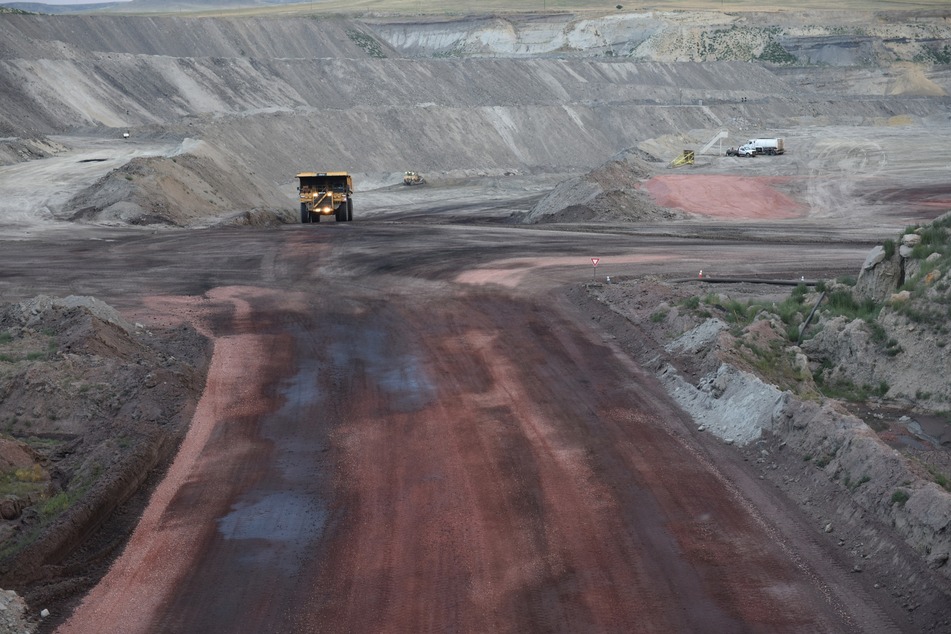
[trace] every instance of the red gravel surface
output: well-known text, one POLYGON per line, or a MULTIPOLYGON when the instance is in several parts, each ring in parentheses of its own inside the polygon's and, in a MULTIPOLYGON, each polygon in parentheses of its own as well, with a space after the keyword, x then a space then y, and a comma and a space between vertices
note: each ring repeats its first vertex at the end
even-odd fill
POLYGON ((757 177, 726 175, 703 175, 675 174, 655 176, 643 185, 657 204, 666 207, 679 208, 692 213, 710 217, 735 220, 750 219, 766 220, 795 218, 803 216, 808 209, 775 187, 789 181, 784 177, 757 177))

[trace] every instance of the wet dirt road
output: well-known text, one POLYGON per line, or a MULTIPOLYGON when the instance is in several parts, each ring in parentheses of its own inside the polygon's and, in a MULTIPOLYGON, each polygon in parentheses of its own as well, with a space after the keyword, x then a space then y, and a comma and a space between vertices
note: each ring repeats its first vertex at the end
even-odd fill
MULTIPOLYGON (((207 387, 186 440, 121 558, 60 629, 64 632, 613 631, 666 632, 804 632, 892 631, 866 595, 789 528, 802 522, 789 507, 757 512, 759 492, 717 467, 725 450, 705 447, 654 380, 602 339, 587 317, 561 299, 560 286, 585 284, 592 273, 588 256, 598 253, 612 274, 688 273, 704 261, 737 262, 734 272, 781 273, 802 261, 801 246, 785 245, 477 228, 352 223, 260 231, 214 231, 152 235, 104 232, 51 245, 15 241, 5 251, 4 292, 94 293, 145 325, 190 320, 216 341, 207 387), (45 259, 30 276, 15 263, 28 253, 45 259)), ((833 244, 812 250, 813 266, 849 271, 865 252, 862 246, 833 244)))

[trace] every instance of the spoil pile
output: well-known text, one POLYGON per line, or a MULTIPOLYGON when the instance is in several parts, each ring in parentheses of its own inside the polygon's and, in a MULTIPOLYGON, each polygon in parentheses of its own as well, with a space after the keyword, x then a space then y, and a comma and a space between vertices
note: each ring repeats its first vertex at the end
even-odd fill
POLYGON ((633 148, 622 151, 595 169, 581 176, 568 179, 557 186, 527 213, 516 216, 517 221, 528 224, 563 222, 584 222, 588 221, 623 222, 682 219, 686 214, 654 204, 648 193, 640 188, 641 184, 657 172, 660 160, 647 153, 633 148))
POLYGON ((109 518, 175 450, 186 429, 191 410, 203 387, 207 340, 185 325, 170 332, 151 332, 125 321, 112 307, 92 297, 38 298, 0 308, 0 477, 0 586, 20 588, 29 604, 39 610, 49 602, 91 586, 107 554, 120 544, 125 531, 110 527, 109 518))

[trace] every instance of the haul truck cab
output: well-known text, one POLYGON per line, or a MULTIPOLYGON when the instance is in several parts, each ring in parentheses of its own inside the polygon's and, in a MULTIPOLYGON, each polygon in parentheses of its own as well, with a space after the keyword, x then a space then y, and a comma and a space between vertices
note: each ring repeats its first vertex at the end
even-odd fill
POLYGON ((348 172, 301 172, 295 177, 299 179, 299 194, 301 223, 319 222, 322 216, 334 216, 337 222, 352 221, 352 179, 348 172))

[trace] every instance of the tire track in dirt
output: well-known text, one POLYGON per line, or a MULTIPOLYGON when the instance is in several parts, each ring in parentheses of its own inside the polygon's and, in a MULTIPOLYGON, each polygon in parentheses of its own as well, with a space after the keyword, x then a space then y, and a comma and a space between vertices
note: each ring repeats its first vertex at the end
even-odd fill
POLYGON ((351 342, 339 368, 351 383, 343 423, 333 436, 341 461, 334 528, 325 547, 329 557, 311 582, 312 609, 294 623, 297 631, 618 631, 637 623, 638 631, 850 631, 830 609, 817 609, 818 592, 793 561, 774 549, 771 537, 703 463, 692 460, 664 426, 666 399, 635 385, 619 371, 611 353, 580 336, 575 325, 545 311, 489 292, 431 304, 385 308, 351 326, 381 338, 375 351, 351 342), (413 373, 423 371, 421 399, 395 408, 385 385, 364 380, 379 353, 392 360, 411 353, 413 373))
MULTIPOLYGON (((225 331, 213 324, 215 317, 206 311, 203 319, 205 332, 216 337, 206 387, 195 413, 191 427, 168 473, 156 490, 126 549, 103 579, 87 596, 58 632, 97 632, 110 629, 103 624, 121 624, 121 630, 126 633, 155 631, 157 619, 165 612, 163 608, 192 572, 192 564, 208 546, 216 530, 214 518, 227 514, 231 491, 239 489, 254 477, 254 458, 263 448, 252 436, 230 433, 228 444, 218 442, 225 428, 252 425, 269 408, 268 401, 245 389, 258 383, 258 378, 275 374, 275 345, 281 345, 269 335, 225 331)), ((251 309, 250 297, 262 293, 255 289, 224 289, 208 294, 221 320, 238 324, 249 322, 251 309)), ((172 299, 170 313, 182 308, 191 309, 199 302, 176 302, 172 299)))

